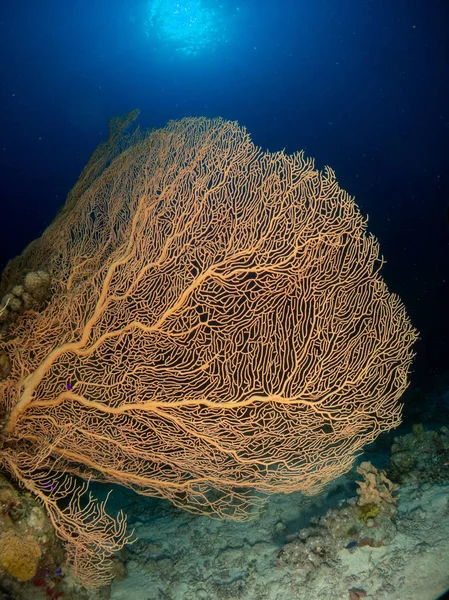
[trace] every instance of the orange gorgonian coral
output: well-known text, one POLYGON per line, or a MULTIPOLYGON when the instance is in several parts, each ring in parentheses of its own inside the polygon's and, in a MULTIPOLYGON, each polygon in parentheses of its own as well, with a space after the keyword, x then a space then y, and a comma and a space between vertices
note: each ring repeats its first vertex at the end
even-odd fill
POLYGON ((124 516, 114 521, 93 500, 83 509, 73 476, 121 484, 142 494, 166 498, 190 511, 242 519, 269 493, 300 491, 310 495, 350 468, 355 455, 382 432, 397 426, 401 418, 400 396, 405 389, 416 335, 400 299, 389 291, 379 272, 382 265, 377 240, 366 232, 366 223, 352 198, 339 187, 331 168, 319 173, 303 154, 268 153, 256 148, 243 127, 220 119, 188 118, 147 133, 126 133, 138 112, 111 121, 109 140, 97 149, 52 225, 3 273, 2 292, 8 292, 26 272, 43 270, 51 275, 53 293, 42 309, 25 311, 10 328, 0 347, 10 359, 10 374, 0 385, 0 400, 3 417, 1 464, 44 502, 60 535, 66 540, 70 559, 85 582, 94 585, 109 578, 107 556, 127 541, 124 516), (73 501, 62 510, 59 499, 75 492, 73 501))

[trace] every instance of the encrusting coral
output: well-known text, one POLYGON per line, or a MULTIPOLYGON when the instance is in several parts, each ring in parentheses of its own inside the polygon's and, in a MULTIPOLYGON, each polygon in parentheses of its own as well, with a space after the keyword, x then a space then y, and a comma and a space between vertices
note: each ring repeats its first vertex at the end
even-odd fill
MULTIPOLYGON (((14 586, 14 579, 23 582, 30 582, 28 586, 21 586, 26 590, 29 598, 33 588, 33 579, 40 572, 42 578, 46 574, 52 574, 64 560, 64 554, 45 510, 38 501, 27 492, 16 489, 4 476, 0 474, 0 575, 2 579, 3 585, 14 586)), ((19 589, 16 585, 14 593, 19 598, 19 589)))
MULTIPOLYGON (((37 310, 41 307, 49 297, 51 292, 51 278, 49 274, 42 270, 28 272, 25 276, 22 283, 14 285, 9 293, 4 296, 0 303, 0 342, 2 336, 6 335, 10 324, 14 323, 21 314, 32 309, 37 310)), ((0 351, 0 380, 5 379, 10 375, 11 369, 10 359, 8 355, 5 351, 0 351)))
POLYGON ((7 531, 0 535, 0 567, 6 570, 6 572, 21 581, 26 581, 32 579, 36 574, 38 567, 39 560, 41 557, 41 549, 39 543, 31 536, 20 537, 7 531))
POLYGON ((16 321, 19 315, 28 310, 38 308, 49 298, 51 287, 51 278, 49 274, 42 270, 27 272, 22 282, 13 286, 9 293, 4 296, 0 303, 0 323, 8 323, 16 321))
MULTIPOLYGON (((61 542, 58 538, 44 507, 28 492, 16 487, 4 476, 0 474, 0 578, 1 584, 0 597, 3 598, 2 592, 15 600, 56 600, 60 599, 75 600, 106 600, 108 588, 100 588, 96 594, 94 590, 86 590, 75 580, 66 564, 66 559, 61 542)), ((114 560, 114 572, 125 574, 124 565, 118 560, 114 560)))

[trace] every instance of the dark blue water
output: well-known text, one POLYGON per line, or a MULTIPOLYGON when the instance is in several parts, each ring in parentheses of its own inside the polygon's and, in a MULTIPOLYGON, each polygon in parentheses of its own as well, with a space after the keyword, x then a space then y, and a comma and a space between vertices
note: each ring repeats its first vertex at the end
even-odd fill
POLYGON ((422 338, 418 344, 413 382, 423 385, 447 371, 449 248, 449 226, 446 213, 449 202, 449 11, 447 3, 422 0, 317 0, 313 2, 254 0, 250 1, 188 2, 87 1, 27 0, 3 3, 0 14, 0 70, 1 74, 0 153, 1 213, 0 268, 49 224, 98 143, 106 137, 109 116, 139 107, 143 126, 162 126, 170 119, 201 115, 238 120, 264 149, 295 151, 304 148, 320 168, 331 165, 342 187, 355 196, 364 214, 369 214, 369 228, 379 239, 387 263, 383 271, 390 288, 401 295, 422 338))

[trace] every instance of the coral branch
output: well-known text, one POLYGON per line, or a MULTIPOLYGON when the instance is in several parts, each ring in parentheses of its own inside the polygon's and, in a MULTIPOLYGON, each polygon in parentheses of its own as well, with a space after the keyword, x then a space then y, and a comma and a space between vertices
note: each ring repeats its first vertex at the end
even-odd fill
POLYGON ((222 119, 188 118, 146 134, 125 132, 137 114, 112 121, 109 141, 98 148, 54 223, 4 271, 0 293, 6 294, 27 272, 43 270, 51 276, 51 296, 40 312, 25 311, 12 325, 0 348, 9 356, 10 374, 0 385, 0 406, 4 416, 2 464, 44 501, 61 536, 68 542, 72 562, 84 580, 104 580, 105 557, 126 542, 124 519, 110 520, 102 504, 80 505, 85 490, 76 491, 71 475, 124 485, 142 494, 166 498, 193 512, 244 520, 263 500, 261 494, 298 491, 313 494, 350 467, 356 455, 382 432, 397 426, 401 419, 400 397, 406 387, 416 334, 398 297, 389 292, 379 273, 382 263, 376 238, 366 232, 366 223, 353 200, 339 187, 331 168, 319 173, 303 154, 266 153, 255 147, 244 129, 222 119), (60 510, 55 490, 42 489, 41 474, 75 497, 66 510, 60 510), (40 457, 40 471, 32 468, 35 455, 40 457))

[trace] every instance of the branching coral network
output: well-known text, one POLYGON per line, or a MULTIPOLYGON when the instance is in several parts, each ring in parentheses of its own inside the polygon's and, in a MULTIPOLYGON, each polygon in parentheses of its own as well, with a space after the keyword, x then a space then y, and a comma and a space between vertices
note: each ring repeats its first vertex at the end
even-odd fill
POLYGON ((222 119, 188 118, 147 133, 127 133, 138 112, 111 121, 109 140, 97 149, 53 224, 4 273, 1 290, 5 293, 27 272, 41 269, 51 275, 52 295, 41 310, 27 311, 12 324, 1 346, 10 359, 11 373, 0 385, 0 404, 4 415, 2 465, 46 504, 56 529, 68 544, 72 564, 85 583, 95 585, 109 579, 108 555, 127 541, 124 516, 114 521, 91 498, 86 513, 76 499, 62 510, 59 498, 81 494, 73 477, 121 484, 145 495, 163 497, 193 512, 237 519, 247 519, 268 493, 301 491, 310 495, 350 468, 355 456, 382 432, 399 425, 401 413, 400 397, 406 387, 416 334, 397 295, 390 293, 379 273, 382 264, 376 239, 366 232, 366 223, 352 198, 339 187, 331 168, 319 173, 303 154, 269 153, 256 148, 244 128, 222 119), (73 524, 86 534, 72 535, 73 524))

